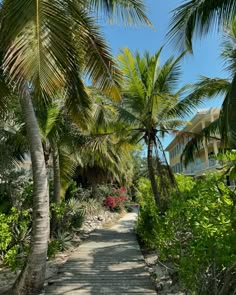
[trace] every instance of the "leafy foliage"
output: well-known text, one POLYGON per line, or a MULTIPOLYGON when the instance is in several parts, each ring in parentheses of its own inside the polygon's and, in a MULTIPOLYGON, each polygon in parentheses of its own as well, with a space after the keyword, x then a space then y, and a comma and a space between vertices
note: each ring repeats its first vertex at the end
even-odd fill
POLYGON ((56 214, 59 226, 58 227, 65 232, 70 232, 75 228, 79 228, 82 224, 84 217, 84 213, 81 205, 79 201, 80 200, 73 199, 73 198, 65 202, 63 201, 58 205, 57 205, 53 203, 51 205, 51 211, 56 214))
POLYGON ((177 45, 181 46, 181 48, 186 47, 192 51, 192 41, 194 34, 201 36, 212 32, 212 28, 218 28, 223 29, 224 25, 228 23, 234 19, 236 12, 236 5, 234 0, 204 0, 200 1, 196 0, 187 0, 174 10, 169 33, 168 32, 169 37, 175 41, 177 45))
POLYGON ((179 185, 180 193, 173 193, 170 203, 169 208, 163 216, 157 216, 153 204, 154 200, 148 192, 149 187, 140 185, 141 196, 140 207, 140 211, 137 230, 141 238, 149 247, 154 247, 160 251, 162 259, 171 259, 174 263, 180 279, 185 287, 187 291, 194 291, 198 294, 212 294, 211 290, 218 290, 218 295, 224 286, 226 273, 231 283, 227 295, 234 289, 234 273, 232 269, 236 251, 235 204, 235 195, 221 180, 221 175, 213 174, 196 181, 191 178, 182 176, 177 176, 177 180, 179 185))
POLYGON ((23 264, 25 260, 25 256, 27 252, 29 247, 30 235, 31 219, 31 215, 28 210, 24 210, 20 211, 16 208, 12 208, 11 213, 7 215, 0 213, 0 248, 1 258, 5 264, 13 269, 17 268, 23 264))
POLYGON ((151 189, 151 185, 149 180, 146 178, 141 178, 139 182, 138 191, 139 189, 138 197, 138 201, 140 206, 138 218, 137 228, 137 232, 140 237, 145 244, 150 248, 155 248, 155 242, 153 241, 153 237, 157 235, 156 228, 157 223, 158 225, 158 212, 151 189))

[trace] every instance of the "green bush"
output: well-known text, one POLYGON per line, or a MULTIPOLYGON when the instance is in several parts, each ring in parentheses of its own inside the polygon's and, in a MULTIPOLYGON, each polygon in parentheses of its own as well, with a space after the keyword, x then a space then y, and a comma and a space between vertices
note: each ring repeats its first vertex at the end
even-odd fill
POLYGON ((15 208, 12 208, 11 213, 7 215, 5 214, 0 214, 0 248, 1 258, 4 263, 5 264, 13 269, 14 269, 20 266, 24 263, 24 259, 28 251, 30 239, 31 215, 28 210, 24 210, 20 211, 15 208))
POLYGON ((77 183, 75 181, 71 181, 71 182, 68 187, 65 193, 65 200, 67 201, 78 196, 79 192, 79 188, 77 187, 77 183))
POLYGON ((55 256, 59 251, 59 244, 57 240, 51 240, 48 244, 48 249, 47 254, 49 258, 54 258, 55 256))
POLYGON ((155 204, 154 198, 152 192, 150 181, 146 178, 140 178, 139 183, 137 197, 140 206, 139 215, 138 213, 137 232, 138 234, 142 240, 149 248, 153 248, 156 246, 155 243, 155 239, 152 238, 157 235, 158 221, 158 211, 155 204))
POLYGON ((23 208, 26 209, 32 207, 32 179, 26 174, 22 172, 6 171, 2 177, 0 185, 0 213, 11 214, 11 208, 14 207, 20 210, 23 208))
POLYGON ((5 252, 12 239, 12 235, 9 222, 9 218, 4 214, 0 214, 0 246, 1 256, 5 255, 4 254, 4 250, 5 252))
POLYGON ((51 213, 55 213, 57 218, 58 226, 59 229, 64 231, 65 232, 69 232, 73 231, 74 228, 79 228, 81 227, 84 220, 84 214, 81 202, 76 199, 72 198, 67 201, 63 201, 58 207, 55 203, 51 204, 51 213))
MULTIPOLYGON (((179 187, 180 192, 173 193, 170 200, 169 207, 163 216, 158 216, 150 189, 150 185, 149 181, 141 179, 139 187, 140 193, 140 210, 137 227, 138 233, 143 241, 149 246, 154 247, 159 250, 162 259, 171 259, 174 263, 178 272, 180 279, 187 290, 191 290, 197 294, 217 294, 211 290, 216 290, 220 291, 224 284, 224 279, 227 272, 236 260, 236 223, 235 206, 236 202, 235 193, 225 186, 221 179, 221 175, 213 174, 196 181, 191 178, 180 175, 176 177, 179 187)), ((236 285, 232 285, 230 288, 234 289, 236 285)), ((233 277, 229 278, 233 282, 233 277)))

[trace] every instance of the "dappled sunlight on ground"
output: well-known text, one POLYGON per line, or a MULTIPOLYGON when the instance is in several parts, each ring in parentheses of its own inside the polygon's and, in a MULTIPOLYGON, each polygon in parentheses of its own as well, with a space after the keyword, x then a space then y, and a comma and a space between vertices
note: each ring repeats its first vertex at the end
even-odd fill
POLYGON ((118 223, 108 229, 101 229, 97 230, 91 234, 87 241, 83 243, 60 270, 57 276, 50 281, 46 289, 44 294, 48 295, 53 294, 75 295, 80 294, 123 294, 156 294, 148 273, 145 267, 145 263, 133 230, 134 224, 137 214, 135 213, 129 213, 122 218, 118 223))

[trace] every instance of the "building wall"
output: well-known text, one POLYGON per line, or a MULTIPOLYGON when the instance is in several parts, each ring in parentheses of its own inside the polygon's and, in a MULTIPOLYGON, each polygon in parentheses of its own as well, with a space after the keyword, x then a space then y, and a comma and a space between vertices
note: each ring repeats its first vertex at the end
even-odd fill
POLYGON ((183 130, 187 135, 189 132, 189 136, 181 136, 177 135, 173 141, 171 142, 166 150, 169 152, 169 161, 174 173, 182 173, 190 175, 201 175, 204 171, 213 169, 217 166, 217 162, 213 159, 212 159, 211 155, 216 155, 218 152, 220 146, 220 142, 214 139, 213 139, 208 142, 204 142, 202 148, 199 152, 199 154, 194 161, 194 162, 189 164, 188 167, 184 167, 181 163, 181 155, 185 145, 189 141, 191 137, 191 133, 197 134, 204 128, 219 117, 220 109, 211 109, 209 110, 203 111, 197 114, 183 130))

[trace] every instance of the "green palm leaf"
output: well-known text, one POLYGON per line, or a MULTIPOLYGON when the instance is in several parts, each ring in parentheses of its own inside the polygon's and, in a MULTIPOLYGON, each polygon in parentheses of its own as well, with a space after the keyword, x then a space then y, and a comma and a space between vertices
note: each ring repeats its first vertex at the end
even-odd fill
POLYGON ((221 131, 226 133, 227 135, 227 141, 229 145, 232 149, 236 147, 236 119, 235 121, 236 115, 236 74, 235 74, 233 79, 229 90, 223 104, 222 109, 222 120, 224 125, 224 129, 221 131))
POLYGON ((101 13, 106 16, 109 20, 109 21, 116 20, 121 20, 123 24, 124 23, 128 24, 144 23, 150 25, 152 25, 151 24, 145 13, 145 6, 141 0, 89 0, 88 3, 92 8, 92 9, 97 11, 101 13))
POLYGON ((221 56, 225 61, 226 67, 227 65, 227 70, 231 73, 235 73, 236 71, 236 18, 235 18, 230 25, 226 26, 224 30, 224 38, 221 47, 222 47, 222 51, 221 56))
POLYGON ((189 136, 193 138, 186 144, 181 156, 181 160, 186 167, 190 162, 193 162, 198 154, 198 153, 203 146, 204 142, 208 142, 212 140, 212 139, 217 140, 221 140, 222 148, 224 148, 223 142, 222 139, 223 139, 220 134, 222 134, 222 119, 220 116, 220 118, 216 120, 203 129, 202 130, 199 134, 196 134, 188 132, 181 132, 178 134, 184 136, 182 137, 189 136))
POLYGON ((170 26, 170 30, 168 34, 169 39, 174 40, 175 44, 182 49, 184 47, 192 51, 192 41, 194 33, 199 36, 205 35, 210 32, 215 28, 219 28, 223 29, 224 25, 231 22, 235 16, 236 12, 236 2, 233 0, 188 0, 174 10, 173 11, 173 15, 170 26))

